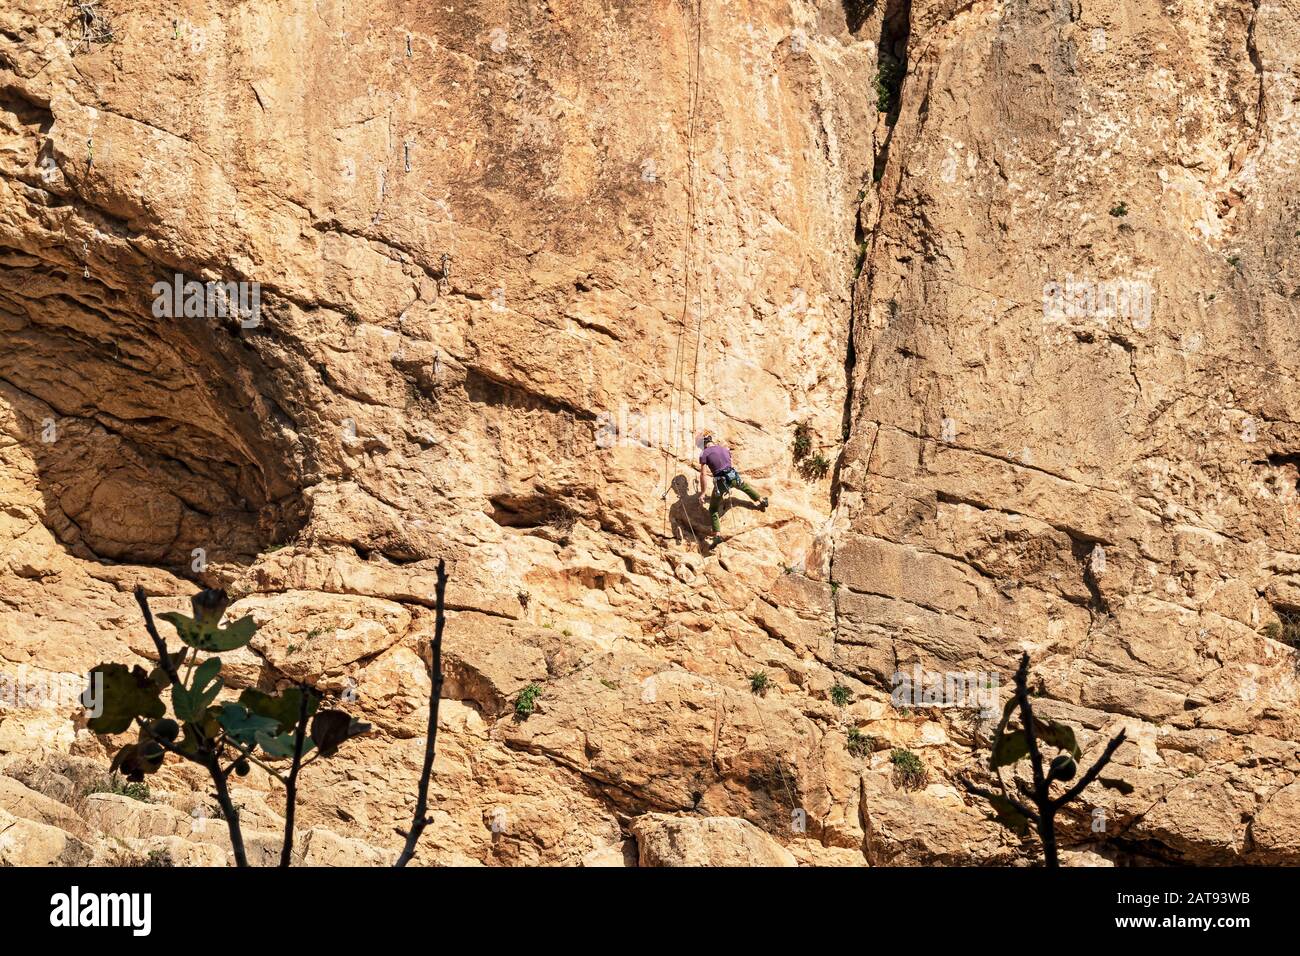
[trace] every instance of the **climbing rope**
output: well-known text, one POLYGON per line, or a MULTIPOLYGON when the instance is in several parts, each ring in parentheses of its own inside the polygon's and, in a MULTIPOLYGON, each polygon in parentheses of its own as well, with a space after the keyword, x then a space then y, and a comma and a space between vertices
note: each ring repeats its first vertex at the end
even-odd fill
MULTIPOLYGON (((690 314, 690 291, 692 287, 692 273, 695 272, 695 316, 695 370, 699 368, 699 331, 702 325, 701 313, 703 302, 699 289, 698 269, 695 260, 695 223, 697 219, 697 201, 695 197, 695 165, 695 130, 699 109, 699 66, 701 62, 702 20, 701 0, 696 0, 692 9, 694 21, 694 55, 686 58, 686 87, 688 91, 688 106, 686 110, 686 233, 682 248, 681 264, 682 272, 681 316, 677 330, 677 345, 672 374, 672 394, 668 404, 668 423, 686 418, 682 413, 682 354, 686 333, 686 320, 690 314)), ((667 498, 672 479, 670 474, 672 458, 666 445, 663 457, 663 499, 667 498)), ((690 434, 694 445, 695 427, 695 406, 698 402, 694 375, 689 389, 693 400, 690 406, 690 434)))
MULTIPOLYGON (((698 169, 696 139, 700 86, 702 35, 702 0, 695 0, 692 10, 694 22, 694 51, 687 61, 688 105, 687 134, 687 199, 686 232, 683 242, 683 299, 673 366, 673 386, 670 400, 669 421, 679 421, 685 418, 683 409, 684 347, 692 301, 692 286, 695 294, 696 324, 690 381, 692 446, 697 432, 698 374, 704 318, 703 296, 698 278, 703 249, 695 240, 698 216, 698 169)), ((664 490, 660 498, 665 501, 671 487, 673 454, 671 441, 664 443, 664 490)), ((798 808, 798 802, 779 758, 774 766, 793 810, 798 808)), ((763 735, 770 750, 775 750, 760 708, 751 700, 763 735)), ((704 551, 689 515, 685 514, 683 523, 699 551, 704 551)), ((729 606, 705 576, 703 581, 720 608, 729 606)), ((696 462, 692 452, 691 465, 696 462)))

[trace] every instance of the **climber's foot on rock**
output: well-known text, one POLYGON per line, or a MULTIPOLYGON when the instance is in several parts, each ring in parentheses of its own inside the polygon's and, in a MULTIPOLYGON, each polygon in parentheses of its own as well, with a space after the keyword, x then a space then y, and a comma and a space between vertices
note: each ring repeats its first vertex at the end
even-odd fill
POLYGON ((767 497, 763 497, 759 503, 759 510, 766 511, 769 505, 769 500, 767 497))

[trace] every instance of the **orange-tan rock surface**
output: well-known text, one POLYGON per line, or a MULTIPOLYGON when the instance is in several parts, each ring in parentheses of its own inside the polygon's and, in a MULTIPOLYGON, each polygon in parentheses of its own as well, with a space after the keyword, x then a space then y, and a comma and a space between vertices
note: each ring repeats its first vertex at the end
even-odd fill
MULTIPOLYGON (((86 39, 62 0, 8 0, 0 15, 0 691, 0 862, 226 864, 226 832, 194 768, 168 765, 140 801, 104 779, 115 742, 89 734, 75 697, 99 661, 146 662, 153 652, 130 591, 143 583, 158 610, 181 609, 198 586, 225 586, 260 630, 223 668, 230 692, 303 680, 341 698, 374 732, 304 772, 297 861, 308 866, 388 863, 409 820, 423 751, 436 562, 451 571, 433 816, 415 861, 427 865, 1019 865, 1033 858, 957 781, 986 761, 990 721, 975 709, 890 701, 895 671, 994 675, 1003 700, 1022 650, 1033 655, 1040 712, 1078 727, 1086 761, 1121 727, 1129 733, 1109 772, 1133 789, 1091 788, 1061 822, 1065 862, 1300 863, 1296 651, 1300 625, 1300 420, 1296 377, 1297 12, 1272 1, 802 0, 411 4, 382 0, 99 2, 113 39, 86 39), (734 494, 720 547, 708 549, 691 436, 713 428, 772 506, 762 512, 734 494), (168 315, 157 299, 181 281, 257 284, 256 311, 168 315), (900 780, 894 750, 918 756, 925 780, 900 780), (528 687, 540 690, 531 716, 514 707, 528 687)), ((278 786, 256 770, 235 789, 254 862, 273 862, 284 808, 278 786)))

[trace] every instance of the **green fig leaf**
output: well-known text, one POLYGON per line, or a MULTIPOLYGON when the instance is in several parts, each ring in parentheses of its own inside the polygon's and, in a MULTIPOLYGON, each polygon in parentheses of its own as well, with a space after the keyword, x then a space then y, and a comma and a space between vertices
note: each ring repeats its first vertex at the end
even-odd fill
MULTIPOLYGON (((296 688, 291 688, 276 696, 272 696, 253 689, 245 690, 238 699, 250 713, 275 720, 276 726, 272 733, 278 735, 296 727, 301 711, 303 690, 296 688)), ((307 690, 307 716, 313 715, 319 707, 321 696, 313 690, 307 690)))
POLYGON ((137 718, 155 719, 164 716, 165 706, 160 698, 160 689, 145 670, 138 665, 129 670, 124 664, 99 664, 90 671, 90 685, 81 698, 91 715, 87 726, 96 734, 113 734, 125 732, 137 718))
POLYGON ((1013 764, 1023 758, 1028 752, 1028 741, 1024 731, 1020 730, 1012 733, 1002 733, 994 742, 990 759, 990 769, 995 771, 999 768, 1013 764))
POLYGON ((1058 749, 1071 755, 1076 761, 1081 760, 1081 751, 1077 743, 1073 729, 1067 725, 1057 722, 1046 723, 1035 719, 1037 737, 1058 749))
POLYGON ((1030 822, 1027 816, 1019 810, 1011 800, 999 795, 993 794, 988 797, 998 821, 1019 836, 1025 836, 1028 832, 1030 822))
MULTIPOLYGON (((259 732, 256 736, 257 743, 270 757, 277 758, 293 757, 296 731, 273 736, 265 732, 259 732)), ((302 755, 308 754, 316 745, 312 737, 308 736, 304 740, 302 755)))
POLYGON ((178 612, 162 612, 157 614, 158 618, 172 624, 182 641, 190 646, 194 646, 194 640, 198 633, 198 626, 192 618, 178 612))
POLYGON ((182 685, 173 685, 173 708, 178 719, 184 722, 195 722, 202 719, 208 707, 212 705, 223 686, 223 682, 218 675, 221 667, 220 658, 210 658, 196 668, 191 685, 188 689, 182 685))
POLYGON ((256 625, 252 618, 247 616, 224 627, 219 627, 208 618, 200 621, 177 612, 164 612, 157 616, 173 626, 184 643, 201 651, 216 653, 234 650, 247 644, 257 630, 256 625))
POLYGON ((272 718, 250 713, 244 705, 237 703, 226 703, 219 709, 218 722, 230 737, 247 748, 256 745, 260 734, 274 734, 278 723, 272 718))

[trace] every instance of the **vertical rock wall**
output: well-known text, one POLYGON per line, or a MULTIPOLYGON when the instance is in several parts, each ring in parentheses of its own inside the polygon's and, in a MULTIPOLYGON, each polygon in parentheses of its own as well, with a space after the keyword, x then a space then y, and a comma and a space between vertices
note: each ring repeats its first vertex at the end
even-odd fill
MULTIPOLYGON (((159 608, 180 606, 199 583, 229 588, 262 629, 223 669, 232 690, 302 679, 342 698, 377 730, 337 761, 312 766, 303 812, 305 862, 377 861, 407 817, 421 754, 434 565, 451 568, 446 700, 424 863, 670 863, 635 834, 681 833, 698 816, 748 819, 691 831, 692 861, 734 830, 755 861, 1008 863, 1022 851, 954 784, 988 731, 965 710, 889 703, 896 669, 1008 675, 1022 649, 1033 652, 1045 709, 1081 727, 1086 750, 1123 724, 1133 740, 1115 758, 1133 793, 1099 789, 1067 825, 1067 843, 1118 858, 1292 860, 1293 703, 1289 521, 1298 477, 1288 414, 1294 28, 1281 5, 1027 2, 594 2, 420 4, 326 0, 250 4, 102 2, 114 40, 88 43, 57 0, 12 0, 0 14, 0 656, 7 675, 49 688, 99 663, 149 655, 129 591, 143 581, 159 608), (728 541, 710 552, 692 464, 692 434, 710 427, 773 505, 764 513, 736 501, 723 518, 728 541), (257 290, 257 314, 165 314, 156 285, 177 279, 257 290), (926 784, 904 787, 890 760, 896 747, 921 757, 926 784), (529 684, 541 689, 535 714, 518 720, 513 703, 529 684), (803 463, 792 454, 801 422, 811 438, 803 463)), ((114 747, 84 731, 71 701, 41 699, 0 708, 3 811, 65 834, 34 842, 50 860, 112 860, 109 836, 197 863, 220 841, 198 779, 179 767, 153 778, 154 804, 77 795, 114 747)), ((275 830, 280 794, 255 772, 240 791, 250 829, 275 830)))

